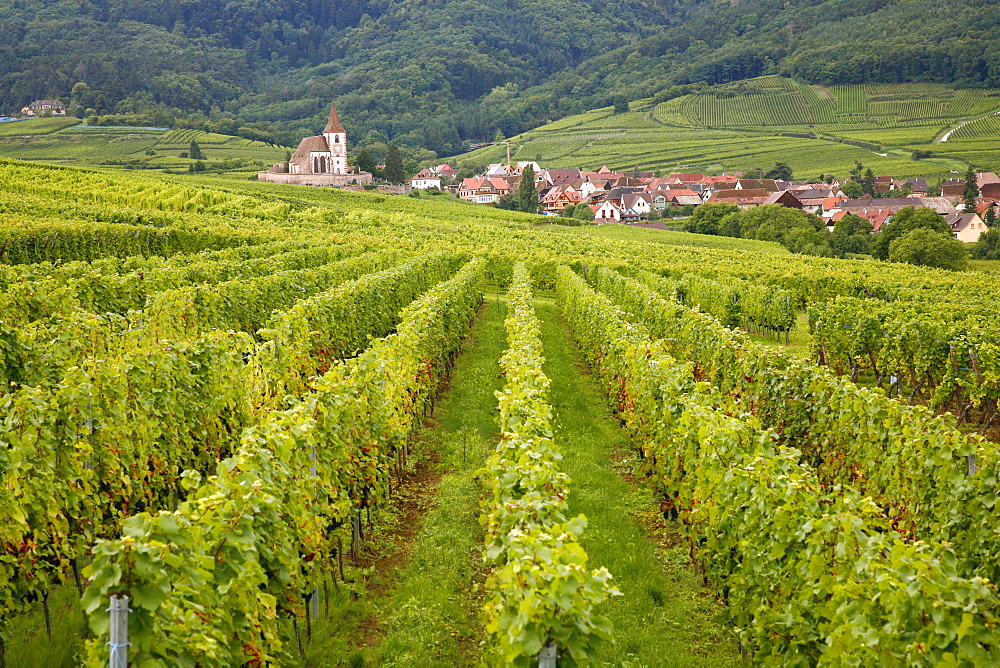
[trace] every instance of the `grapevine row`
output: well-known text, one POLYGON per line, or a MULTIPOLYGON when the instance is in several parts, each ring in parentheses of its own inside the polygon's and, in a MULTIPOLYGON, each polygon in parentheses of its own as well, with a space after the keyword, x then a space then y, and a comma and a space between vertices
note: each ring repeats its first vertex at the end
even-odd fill
POLYGON ((778 434, 783 444, 796 445, 827 486, 848 485, 877 502, 881 514, 901 536, 932 542, 948 541, 955 545, 960 572, 996 580, 1000 572, 1000 539, 991 528, 999 461, 995 447, 976 436, 967 436, 923 406, 907 406, 887 397, 880 391, 858 386, 808 362, 795 360, 724 327, 712 318, 664 299, 648 286, 603 268, 591 273, 598 288, 645 325, 678 357, 694 361, 699 378, 712 382, 724 396, 732 397, 736 410, 749 412, 778 434))
POLYGON ((554 646, 577 662, 585 661, 596 640, 610 636, 610 622, 593 609, 608 596, 619 594, 609 584, 610 575, 605 568, 591 570, 586 567, 587 555, 578 542, 587 523, 584 516, 568 518, 568 478, 557 466, 561 458, 553 443, 552 409, 547 400, 549 381, 544 373, 539 321, 531 304, 531 281, 525 264, 516 264, 508 297, 509 314, 506 320, 509 347, 500 361, 506 380, 503 391, 498 393, 502 439, 478 476, 488 489, 481 502, 481 522, 486 528, 485 560, 496 565, 487 582, 486 629, 504 665, 529 665, 544 647, 554 646))
POLYGON ((666 512, 681 517, 696 556, 724 601, 735 632, 757 661, 765 663, 874 665, 887 663, 994 662, 998 659, 997 595, 987 579, 962 577, 948 548, 907 542, 892 533, 888 521, 869 500, 847 485, 829 490, 797 451, 751 417, 732 417, 727 390, 696 381, 697 363, 679 363, 669 352, 667 342, 650 339, 644 327, 629 324, 626 314, 570 270, 562 268, 557 281, 557 297, 581 347, 644 458, 644 471, 666 512))
MULTIPOLYGON (((322 357, 312 356, 313 347, 303 344, 295 368, 274 365, 276 345, 273 340, 257 345, 244 333, 216 331, 188 339, 161 339, 112 361, 91 357, 65 371, 60 380, 49 387, 25 387, 4 397, 6 419, 0 426, 0 440, 8 444, 1 460, 4 486, 14 492, 3 497, 2 515, 11 519, 0 527, 0 554, 6 558, 0 577, 0 618, 16 612, 35 599, 46 598, 53 584, 63 581, 94 538, 116 532, 123 518, 136 511, 169 508, 185 496, 178 474, 187 468, 205 473, 230 454, 234 437, 253 421, 254 407, 264 402, 267 384, 261 380, 261 368, 266 365, 274 373, 294 373, 299 390, 319 368, 356 353, 356 347, 375 337, 389 335, 399 321, 401 311, 419 294, 452 272, 454 259, 433 254, 328 291, 324 300, 353 306, 349 309, 320 309, 295 307, 278 316, 285 327, 310 332, 310 327, 350 329, 354 338, 323 349, 322 357)), ((272 384, 281 383, 281 376, 264 376, 272 384)))
POLYGON ((83 601, 96 637, 87 644, 87 665, 101 666, 108 639, 105 608, 110 594, 125 593, 131 596, 130 660, 138 664, 160 662, 170 665, 228 666, 249 663, 289 663, 293 636, 285 619, 302 615, 307 600, 354 511, 385 495, 394 454, 402 448, 438 384, 450 356, 456 350, 482 298, 483 261, 475 260, 408 308, 396 333, 378 341, 358 358, 329 370, 295 408, 269 413, 259 425, 245 431, 236 454, 219 465, 217 475, 204 480, 194 472, 182 476, 189 495, 176 511, 155 515, 139 514, 126 521, 122 538, 97 542, 94 561, 85 571, 91 582, 83 601))

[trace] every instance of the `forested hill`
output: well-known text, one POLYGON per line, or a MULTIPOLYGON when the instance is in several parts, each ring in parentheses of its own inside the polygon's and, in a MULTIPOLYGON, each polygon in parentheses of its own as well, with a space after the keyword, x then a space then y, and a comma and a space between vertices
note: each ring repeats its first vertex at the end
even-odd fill
POLYGON ((356 146, 389 141, 446 155, 460 150, 464 141, 492 139, 499 130, 507 136, 586 108, 653 95, 677 84, 718 83, 769 73, 783 73, 814 83, 941 81, 967 86, 1000 86, 1000 49, 996 38, 1000 15, 988 0, 757 0, 744 2, 684 0, 338 0, 8 0, 0 5, 0 112, 11 112, 36 98, 61 97, 83 112, 161 124, 179 119, 179 124, 289 143, 322 127, 329 100, 336 99, 356 146))

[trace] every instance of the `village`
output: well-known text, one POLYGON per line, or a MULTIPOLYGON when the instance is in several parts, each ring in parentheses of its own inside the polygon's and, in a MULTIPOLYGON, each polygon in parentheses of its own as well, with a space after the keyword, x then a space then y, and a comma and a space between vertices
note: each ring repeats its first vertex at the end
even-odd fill
POLYGON ((649 227, 664 227, 663 219, 690 213, 694 207, 704 204, 727 203, 744 210, 772 204, 798 209, 821 216, 831 231, 838 220, 851 213, 871 221, 873 233, 879 231, 895 213, 906 207, 929 208, 943 216, 957 239, 969 243, 976 242, 987 229, 988 210, 1000 201, 1000 176, 993 172, 981 172, 974 174, 978 193, 973 210, 967 211, 964 179, 950 179, 932 188, 924 178, 897 179, 887 176, 874 176, 874 195, 848 196, 856 183, 831 178, 829 182, 808 182, 761 178, 745 178, 741 173, 714 175, 699 173, 677 173, 659 177, 644 171, 618 173, 604 166, 595 171, 572 168, 544 168, 533 162, 519 162, 509 165, 501 163, 489 165, 482 175, 457 180, 457 170, 446 164, 423 169, 409 181, 411 188, 445 190, 468 202, 496 205, 519 190, 522 175, 529 166, 534 173, 540 213, 561 217, 569 212, 577 218, 580 205, 588 206, 595 224, 628 224, 649 227))

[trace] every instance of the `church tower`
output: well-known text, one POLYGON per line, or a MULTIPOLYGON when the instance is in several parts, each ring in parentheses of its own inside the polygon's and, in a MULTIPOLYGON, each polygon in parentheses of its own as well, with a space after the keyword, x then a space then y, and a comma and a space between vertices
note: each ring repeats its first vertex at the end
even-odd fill
POLYGON ((328 121, 323 133, 329 148, 330 156, 330 162, 327 168, 327 173, 338 174, 347 174, 347 142, 346 131, 340 120, 335 104, 332 104, 328 121))

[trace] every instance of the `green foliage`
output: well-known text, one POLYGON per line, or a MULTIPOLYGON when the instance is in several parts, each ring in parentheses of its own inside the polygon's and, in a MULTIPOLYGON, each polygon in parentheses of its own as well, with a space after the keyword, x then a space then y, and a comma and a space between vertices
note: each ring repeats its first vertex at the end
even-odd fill
POLYGON ((793 173, 791 167, 789 167, 787 163, 781 162, 777 162, 774 167, 765 174, 765 178, 778 180, 791 181, 793 177, 793 173))
POLYGON ((847 214, 835 223, 830 241, 835 256, 843 258, 850 254, 865 254, 869 253, 869 247, 872 224, 868 219, 852 214, 847 214))
POLYGON ((539 208, 539 203, 537 189, 535 183, 535 174, 532 166, 528 165, 524 170, 521 176, 520 186, 517 192, 517 210, 527 213, 537 213, 539 208))
POLYGON ((498 565, 486 583, 492 594, 486 604, 487 633, 491 635, 500 661, 508 665, 531 665, 543 647, 553 642, 576 663, 584 662, 597 640, 610 637, 612 629, 606 617, 594 614, 593 609, 609 596, 621 594, 609 585, 610 575, 606 569, 587 570, 587 554, 578 543, 587 522, 583 515, 569 519, 567 477, 557 469, 559 455, 553 446, 552 410, 547 402, 548 378, 543 374, 539 323, 531 305, 531 280, 525 264, 515 264, 510 292, 507 324, 509 347, 500 361, 506 380, 503 391, 496 394, 500 401, 501 442, 478 475, 488 492, 482 499, 480 523, 486 527, 485 559, 498 565))
POLYGON ((402 184, 406 179, 406 173, 399 150, 394 144, 390 144, 386 153, 385 162, 385 179, 391 183, 396 184, 402 184))
POLYGON ((366 149, 362 149, 354 158, 353 163, 360 171, 365 172, 374 173, 376 167, 376 163, 366 149))
POLYGON ((889 260, 890 246, 892 242, 911 231, 922 228, 926 228, 951 236, 951 229, 941 216, 931 209, 923 208, 905 207, 894 214, 873 238, 870 245, 872 255, 878 259, 889 260))
POLYGON ((256 660, 288 660, 294 640, 280 616, 302 613, 305 593, 318 576, 317 566, 333 553, 351 515, 386 493, 392 462, 416 424, 423 406, 435 391, 447 357, 457 347, 480 300, 484 263, 480 259, 467 264, 454 278, 436 287, 406 310, 396 333, 382 340, 358 358, 325 374, 295 408, 270 412, 256 429, 246 431, 233 457, 221 463, 216 477, 205 479, 190 473, 183 478, 188 497, 173 513, 139 514, 127 521, 123 538, 97 544, 94 561, 85 571, 92 580, 83 601, 96 637, 87 647, 88 664, 99 665, 108 634, 104 601, 109 593, 125 589, 131 592, 134 612, 130 619, 131 656, 137 663, 196 659, 227 664, 256 660), (168 545, 173 556, 167 563, 153 556, 168 545), (198 633, 182 632, 193 627, 198 633))
POLYGON ((192 138, 190 145, 188 156, 191 160, 204 160, 205 158, 200 146, 196 140, 192 138))
POLYGON ((974 212, 979 194, 975 169, 970 165, 967 169, 965 177, 965 183, 963 193, 964 208, 967 213, 974 212))
POLYGON ((934 267, 956 271, 967 269, 968 253, 964 244, 950 234, 941 232, 928 228, 919 228, 910 231, 889 243, 889 261, 902 262, 923 266, 934 267))
MULTIPOLYGON (((633 315, 628 315, 563 266, 558 272, 557 293, 583 349, 643 456, 646 477, 668 511, 678 512, 708 578, 727 603, 733 626, 758 661, 839 661, 846 639, 879 634, 878 648, 851 644, 852 660, 868 653, 871 662, 926 660, 928 652, 969 661, 991 661, 996 596, 985 579, 962 576, 947 546, 912 545, 891 534, 889 521, 866 496, 847 483, 832 484, 805 459, 809 454, 784 444, 794 442, 792 416, 803 408, 782 385, 798 373, 787 361, 765 353, 708 317, 669 304, 635 281, 626 281, 605 270, 596 271, 595 282, 633 315), (953 600, 975 601, 973 607, 930 629, 921 616, 950 606, 953 600), (975 640, 967 642, 962 624, 975 626, 975 640), (660 340, 650 339, 640 324, 649 325, 660 340), (782 365, 784 372, 766 371, 771 364, 782 365), (880 635, 886 627, 893 629, 892 640, 880 635), (763 395, 779 400, 762 407, 763 395), (691 358, 692 362, 677 362, 673 354, 691 358), (694 363, 702 380, 693 378, 694 363)), ((822 382, 818 374, 805 382, 822 382)))
POLYGON ((739 212, 739 208, 734 205, 720 202, 700 205, 695 208, 691 216, 683 221, 685 231, 703 234, 731 236, 741 236, 738 234, 725 234, 720 227, 721 221, 727 216, 739 212))

